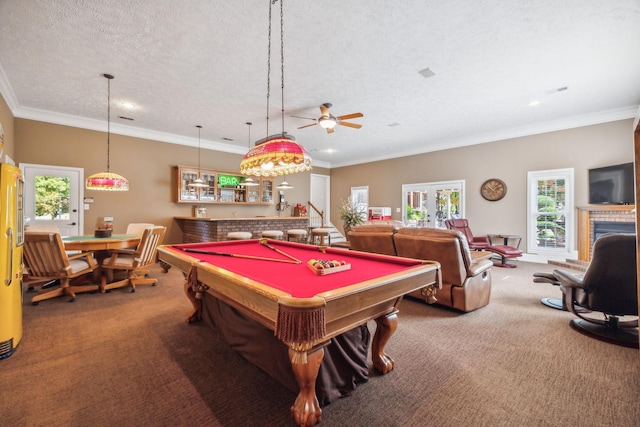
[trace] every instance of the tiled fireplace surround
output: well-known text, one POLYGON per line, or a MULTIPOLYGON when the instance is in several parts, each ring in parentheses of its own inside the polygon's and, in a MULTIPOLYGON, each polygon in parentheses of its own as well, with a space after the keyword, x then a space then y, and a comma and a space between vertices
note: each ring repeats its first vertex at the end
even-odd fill
POLYGON ((577 208, 578 212, 578 260, 587 262, 590 261, 593 243, 594 221, 619 222, 628 222, 635 223, 636 215, 634 205, 590 205, 577 208))

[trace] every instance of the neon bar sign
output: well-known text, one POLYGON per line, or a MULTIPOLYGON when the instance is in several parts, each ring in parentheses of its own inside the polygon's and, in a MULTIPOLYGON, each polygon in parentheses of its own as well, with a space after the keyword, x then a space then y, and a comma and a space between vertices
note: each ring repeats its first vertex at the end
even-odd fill
POLYGON ((223 175, 219 175, 218 180, 218 184, 222 187, 232 186, 234 187, 239 185, 239 180, 237 176, 223 175))

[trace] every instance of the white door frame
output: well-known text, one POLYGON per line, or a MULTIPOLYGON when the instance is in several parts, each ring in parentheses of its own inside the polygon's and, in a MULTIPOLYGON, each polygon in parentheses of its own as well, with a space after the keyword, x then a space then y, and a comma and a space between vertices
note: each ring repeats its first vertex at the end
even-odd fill
POLYGON ((326 225, 331 224, 330 187, 330 175, 310 174, 310 200, 313 205, 324 211, 324 219, 326 225))
POLYGON ((37 220, 39 225, 55 225, 59 227, 60 231, 63 236, 70 236, 82 234, 84 227, 84 169, 80 168, 45 165, 21 163, 19 168, 22 170, 25 182, 24 189, 24 201, 25 223, 26 226, 35 224, 35 176, 40 175, 57 176, 69 178, 71 186, 69 201, 69 212, 70 218, 62 220, 37 220))
MULTIPOLYGON (((406 198, 407 192, 414 191, 424 192, 428 193, 427 205, 427 209, 429 217, 425 226, 431 228, 438 228, 439 222, 435 215, 436 209, 436 204, 435 195, 437 191, 448 190, 456 190, 460 192, 459 206, 460 210, 458 214, 460 218, 464 218, 465 206, 465 180, 453 180, 449 181, 445 181, 409 184, 402 184, 402 221, 406 224, 407 207, 406 198)), ((449 215, 447 212, 444 219, 448 219, 449 215)), ((442 225, 440 228, 444 228, 442 225)))

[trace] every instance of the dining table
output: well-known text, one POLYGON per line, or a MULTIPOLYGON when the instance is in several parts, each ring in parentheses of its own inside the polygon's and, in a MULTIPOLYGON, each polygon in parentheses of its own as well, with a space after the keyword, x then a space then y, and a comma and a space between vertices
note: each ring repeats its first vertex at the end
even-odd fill
MULTIPOLYGON (((99 267, 93 271, 93 279, 100 283, 102 272, 102 267, 103 262, 109 255, 109 250, 126 249, 132 249, 136 248, 140 241, 140 236, 133 234, 114 234, 108 237, 98 237, 90 235, 66 236, 62 238, 66 251, 93 251, 97 263, 99 267)), ((113 274, 110 270, 108 273, 107 282, 113 281, 113 274)))
POLYGON ((140 236, 132 234, 114 234, 109 237, 97 237, 92 235, 67 236, 62 238, 66 251, 73 251, 77 250, 82 251, 107 251, 117 249, 135 248, 138 244, 140 240, 140 236))

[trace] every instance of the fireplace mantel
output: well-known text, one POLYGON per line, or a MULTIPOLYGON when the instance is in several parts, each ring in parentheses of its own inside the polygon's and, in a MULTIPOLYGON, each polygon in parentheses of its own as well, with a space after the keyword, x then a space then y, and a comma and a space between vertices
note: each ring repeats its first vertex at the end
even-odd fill
POLYGON ((593 243, 593 221, 600 221, 623 222, 631 222, 635 223, 635 205, 588 205, 586 206, 577 207, 578 213, 578 260, 590 262, 593 243))

